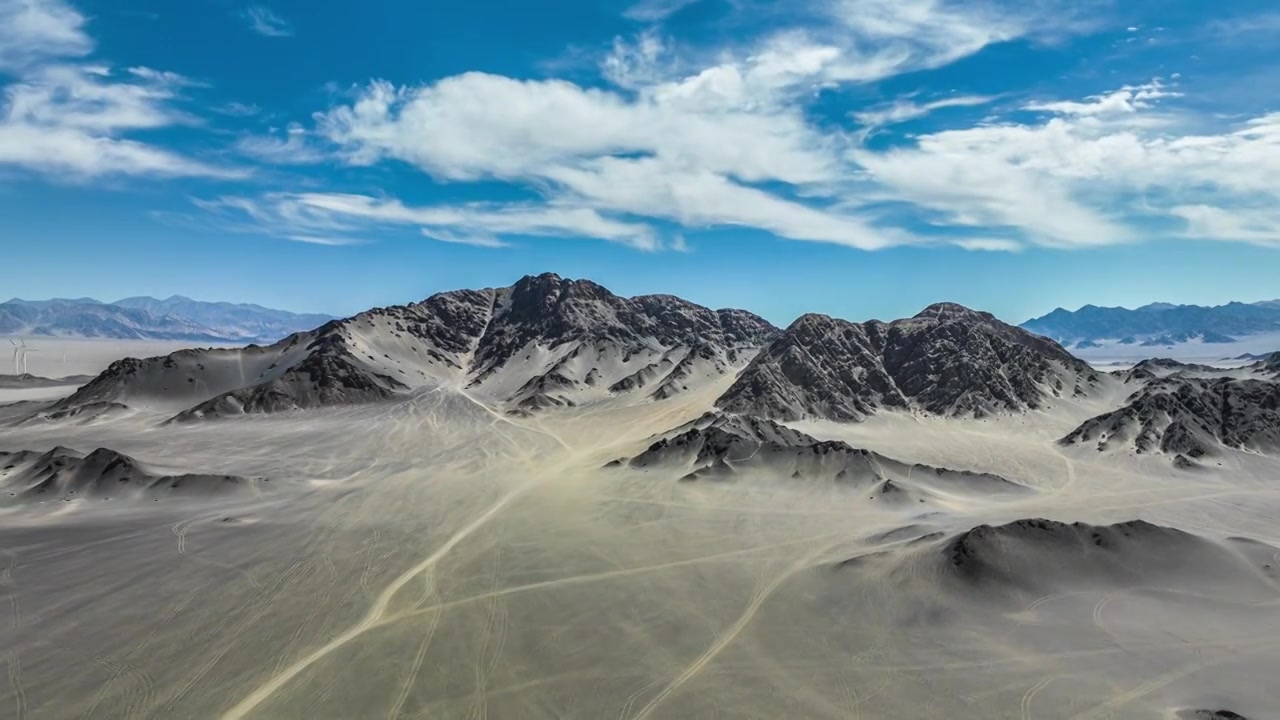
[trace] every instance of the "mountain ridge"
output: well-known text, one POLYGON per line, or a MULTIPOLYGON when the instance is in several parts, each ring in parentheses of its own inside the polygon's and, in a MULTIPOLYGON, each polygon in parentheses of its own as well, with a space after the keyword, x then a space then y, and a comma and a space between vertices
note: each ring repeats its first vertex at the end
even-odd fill
POLYGON ((641 390, 659 398, 672 396, 745 364, 778 329, 747 311, 709 309, 671 296, 619 297, 591 281, 565 279, 550 273, 522 278, 510 287, 442 292, 414 304, 377 308, 295 334, 269 346, 183 351, 160 358, 122 360, 51 409, 54 414, 137 404, 173 409, 182 420, 249 412, 264 412, 391 399, 430 385, 451 384, 501 405, 518 414, 641 390))
POLYGON ((1125 345, 1162 346, 1191 341, 1213 344, 1225 344, 1237 341, 1240 337, 1269 332, 1280 332, 1280 301, 1265 301, 1246 303, 1232 301, 1223 305, 1209 306, 1163 303, 1150 303, 1135 309, 1119 307, 1103 307, 1087 304, 1072 312, 1060 307, 1042 316, 1024 321, 1019 327, 1048 337, 1065 345, 1086 349, 1105 341, 1112 341, 1125 345))
POLYGON ((858 323, 819 314, 802 315, 754 359, 716 403, 723 410, 784 421, 807 419, 859 421, 882 409, 919 410, 932 414, 981 416, 1000 411, 1021 411, 1038 408, 1047 396, 1067 392, 1077 396, 1085 393, 1084 385, 1100 381, 1097 372, 1055 342, 1001 322, 992 315, 953 303, 934 303, 912 317, 886 322, 874 320, 858 323))
POLYGON ((174 295, 164 299, 140 296, 105 302, 91 298, 36 300, 13 299, 0 303, 0 335, 19 336, 191 341, 196 342, 274 342, 291 333, 312 328, 332 318, 328 315, 277 310, 250 303, 206 302, 174 295))

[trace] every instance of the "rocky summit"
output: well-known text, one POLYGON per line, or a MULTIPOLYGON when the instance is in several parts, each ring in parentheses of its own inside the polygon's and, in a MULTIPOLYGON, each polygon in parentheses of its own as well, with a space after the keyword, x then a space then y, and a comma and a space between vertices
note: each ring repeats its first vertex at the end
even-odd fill
POLYGON ((1226 448, 1270 452, 1280 449, 1280 384, 1261 379, 1211 378, 1171 376, 1154 380, 1132 395, 1122 407, 1086 421, 1060 441, 1064 446, 1094 444, 1099 452, 1124 451, 1139 454, 1164 453, 1181 466, 1188 466, 1195 460, 1226 448))
POLYGON ((858 323, 812 314, 800 317, 754 359, 717 403, 720 408, 737 412, 753 413, 785 421, 812 418, 846 421, 860 420, 882 408, 916 410, 940 415, 980 417, 996 411, 1022 411, 1040 407, 1049 396, 1083 395, 1100 376, 1053 341, 1000 322, 990 315, 947 302, 930 306, 912 318, 888 322, 873 321, 858 323))

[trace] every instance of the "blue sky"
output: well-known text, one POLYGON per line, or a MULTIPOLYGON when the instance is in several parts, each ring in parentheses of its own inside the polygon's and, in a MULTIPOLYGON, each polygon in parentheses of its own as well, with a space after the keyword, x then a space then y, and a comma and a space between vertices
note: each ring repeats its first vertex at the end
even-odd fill
POLYGON ((340 314, 419 299, 442 289, 507 284, 523 274, 547 270, 594 279, 621 293, 670 292, 713 306, 744 306, 782 324, 809 310, 857 319, 902 317, 940 299, 962 302, 1017 322, 1062 306, 1271 299, 1280 296, 1280 101, 1280 13, 1272 2, 837 0, 564 0, 470 3, 189 0, 0 0, 0 240, 6 264, 0 294, 7 297, 186 295, 340 314))

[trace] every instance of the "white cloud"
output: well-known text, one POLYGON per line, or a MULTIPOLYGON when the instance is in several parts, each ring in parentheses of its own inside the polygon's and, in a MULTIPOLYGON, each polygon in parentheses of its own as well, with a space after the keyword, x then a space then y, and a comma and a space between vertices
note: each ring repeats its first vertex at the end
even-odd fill
POLYGON ((0 70, 7 69, 15 79, 4 87, 0 110, 0 165, 13 165, 65 180, 80 180, 112 174, 178 176, 243 177, 242 171, 212 166, 123 136, 129 132, 194 122, 190 117, 172 107, 179 89, 196 83, 178 74, 136 66, 119 73, 83 60, 93 49, 93 43, 84 32, 85 18, 61 0, 0 0, 0 70))
POLYGON ((997 238, 973 238, 956 240, 953 244, 966 250, 975 251, 1002 252, 1016 252, 1022 249, 1023 245, 1017 241, 997 238))
POLYGON ((213 112, 233 117, 252 117, 262 113, 262 108, 256 105, 232 101, 212 108, 213 112))
POLYGON ((352 238, 337 238, 316 236, 300 235, 287 235, 285 239, 300 243, 327 246, 344 246, 361 244, 360 240, 352 238))
MULTIPOLYGON (((593 212, 600 217, 646 218, 687 227, 744 226, 791 239, 832 243, 868 249, 932 241, 883 224, 847 201, 850 190, 861 186, 863 171, 847 160, 860 135, 815 127, 804 112, 813 93, 835 84, 866 82, 950 63, 993 43, 1027 34, 1035 25, 1031 12, 997 12, 979 5, 939 0, 841 0, 828 6, 825 26, 776 30, 746 47, 718 52, 709 63, 681 55, 682 50, 651 30, 630 41, 617 40, 600 68, 612 88, 590 88, 560 80, 519 80, 475 71, 412 87, 377 81, 360 90, 356 99, 317 115, 315 135, 333 144, 344 161, 359 166, 391 161, 406 162, 442 182, 503 181, 530 187, 541 193, 545 208, 593 212)), ((964 95, 923 104, 903 103, 862 117, 864 121, 895 122, 949 106, 981 104, 989 99, 964 95)), ((674 4, 647 4, 647 12, 659 14, 674 4)))
POLYGON ((88 54, 93 49, 93 43, 83 30, 85 18, 66 3, 53 0, 0 0, 0 70, 19 71, 50 58, 79 57, 88 54))
POLYGON ((816 123, 807 112, 822 90, 946 65, 1006 39, 1045 37, 1064 30, 1045 2, 1024 3, 1011 10, 993 4, 939 0, 840 0, 827 5, 827 25, 779 29, 743 46, 698 56, 652 30, 616 43, 600 65, 604 84, 592 87, 561 80, 524 80, 473 71, 411 87, 378 80, 355 90, 353 98, 315 115, 315 126, 240 141, 240 151, 276 162, 314 162, 334 157, 354 166, 405 163, 441 183, 499 181, 536 193, 534 201, 411 208, 393 199, 337 193, 287 193, 219 201, 214 207, 282 237, 346 238, 388 227, 409 227, 439 240, 497 247, 509 236, 595 237, 646 249, 683 246, 682 230, 739 225, 791 240, 831 243, 870 250, 905 244, 948 244, 975 251, 1015 251, 1026 246, 1083 247, 1141 241, 1153 231, 1270 244, 1280 223, 1268 208, 1280 205, 1280 114, 1232 124, 1179 109, 1184 88, 1157 79, 1089 96, 1042 98, 976 124, 904 137, 888 149, 874 150, 862 142, 871 131, 948 108, 985 105, 993 97, 961 94, 921 100, 915 94, 850 114, 860 128, 816 123))
POLYGON ((141 80, 156 86, 175 88, 188 87, 201 87, 205 84, 171 71, 162 71, 142 66, 127 68, 128 73, 141 80))
POLYGON ((825 33, 824 42, 839 49, 839 55, 824 66, 821 73, 826 80, 837 82, 867 82, 905 73, 941 67, 974 54, 990 45, 1021 38, 1050 38, 1075 32, 1087 24, 1075 18, 1075 13, 1084 12, 1084 6, 1074 8, 1067 3, 940 0, 834 0, 827 5, 834 25, 825 33))
POLYGON ((237 141, 236 149, 243 154, 272 164, 297 164, 301 165, 318 163, 327 158, 328 154, 313 142, 308 131, 299 124, 293 122, 282 131, 273 130, 272 134, 247 136, 237 141))
POLYGON ((1238 241, 1265 246, 1280 248, 1280 211, 1276 210, 1274 205, 1261 207, 1237 207, 1230 209, 1201 204, 1176 206, 1170 209, 1170 213, 1186 222, 1186 232, 1188 236, 1200 239, 1238 241))
POLYGON ((1166 89, 1165 85, 1157 79, 1145 84, 1136 86, 1127 86, 1115 91, 1087 98, 1083 101, 1066 101, 1031 103, 1026 106, 1027 110, 1066 115, 1093 116, 1134 113, 1152 108, 1157 100, 1174 97, 1180 97, 1182 93, 1166 89))
POLYGON ((550 205, 665 219, 688 225, 742 225, 761 228, 789 237, 872 248, 889 243, 857 218, 817 209, 743 183, 778 182, 795 185, 839 180, 838 150, 845 141, 818 133, 793 109, 744 107, 733 98, 735 82, 699 76, 682 83, 666 83, 647 89, 634 99, 558 81, 521 81, 473 72, 420 88, 398 88, 376 82, 352 105, 337 108, 320 117, 318 132, 340 146, 350 162, 366 165, 389 158, 408 162, 443 180, 497 179, 530 183, 543 188, 550 205))
POLYGON ((425 237, 447 243, 467 245, 475 247, 490 248, 500 248, 509 247, 509 243, 503 241, 491 233, 472 230, 462 232, 441 228, 423 228, 419 231, 425 237))
POLYGON ((645 250, 657 249, 660 243, 657 232, 648 225, 609 218, 590 209, 529 204, 500 205, 485 203, 449 206, 409 207, 396 200, 362 195, 334 193, 274 193, 259 198, 223 197, 213 200, 193 200, 197 206, 226 221, 224 228, 240 232, 261 232, 291 239, 302 237, 331 239, 333 245, 345 239, 355 243, 364 235, 382 228, 401 226, 417 228, 421 234, 441 241, 491 247, 505 246, 500 236, 582 237, 598 238, 645 250))
POLYGON ((1150 227, 1182 227, 1185 236, 1273 244, 1280 238, 1280 218, 1271 209, 1280 205, 1280 113, 1258 117, 1211 132, 1196 131, 1206 119, 1159 108, 1157 101, 1178 96, 1154 84, 1123 89, 1081 101, 1038 103, 1029 108, 1050 115, 1035 123, 1000 122, 921 135, 913 145, 879 153, 857 150, 852 155, 878 189, 888 197, 940 214, 940 222, 961 227, 1015 229, 1031 241, 1051 246, 1076 247, 1135 241, 1151 236, 1150 227))
POLYGON ((242 177, 243 172, 210 166, 158 148, 130 140, 97 136, 71 128, 45 127, 0 124, 0 165, 9 164, 29 168, 66 179, 84 179, 115 174, 173 176, 242 177))
POLYGON ((1227 41, 1239 40, 1241 35, 1258 34, 1273 34, 1280 31, 1280 12, 1266 12, 1257 14, 1241 15, 1230 18, 1216 20, 1209 25, 1209 30, 1214 34, 1227 41))
POLYGON ((23 79, 6 87, 3 121, 6 125, 73 128, 92 133, 104 134, 122 130, 156 128, 185 122, 185 116, 165 104, 175 96, 169 84, 139 77, 137 82, 120 81, 104 69, 70 65, 52 65, 32 72, 23 79))
POLYGON ((269 8, 257 4, 246 8, 242 15, 248 23, 251 30, 266 37, 287 37, 293 34, 292 26, 285 20, 269 8))
POLYGON ((625 11, 624 16, 630 19, 645 22, 655 22, 663 20, 686 7, 701 1, 702 0, 641 0, 625 11))
POLYGON ((954 107, 970 107, 984 105, 992 102, 995 98, 991 96, 964 95, 943 98, 919 104, 910 98, 900 99, 890 103, 875 106, 852 114, 853 119, 864 128, 864 133, 869 133, 879 128, 924 117, 938 110, 954 107))

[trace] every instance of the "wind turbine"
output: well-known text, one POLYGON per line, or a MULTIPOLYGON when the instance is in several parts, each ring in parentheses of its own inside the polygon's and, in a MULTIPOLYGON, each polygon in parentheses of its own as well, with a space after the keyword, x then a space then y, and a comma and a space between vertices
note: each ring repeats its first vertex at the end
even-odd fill
POLYGON ((13 347, 14 375, 21 375, 21 363, 20 356, 22 348, 14 340, 10 339, 9 341, 13 347))
POLYGON ((35 348, 29 348, 25 345, 25 341, 21 341, 22 357, 22 374, 28 374, 27 353, 32 352, 38 352, 39 350, 35 348))

